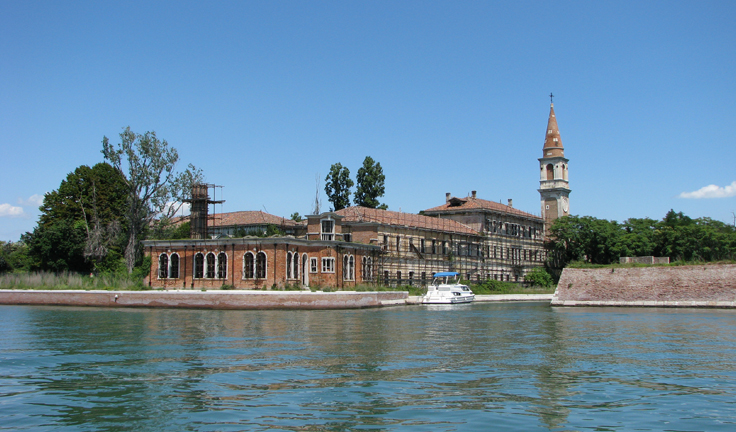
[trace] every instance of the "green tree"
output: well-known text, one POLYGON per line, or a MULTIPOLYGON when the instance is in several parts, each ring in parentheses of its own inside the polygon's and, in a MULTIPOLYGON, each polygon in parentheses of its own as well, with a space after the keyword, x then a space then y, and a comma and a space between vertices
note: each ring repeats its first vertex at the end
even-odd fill
POLYGON ((336 211, 343 209, 350 206, 350 188, 355 184, 350 178, 350 172, 348 168, 344 167, 339 163, 336 163, 331 166, 329 174, 325 177, 325 191, 328 197, 328 199, 333 205, 333 210, 336 211))
POLYGON ((356 205, 371 208, 387 209, 388 205, 379 203, 378 198, 384 196, 385 190, 385 177, 380 163, 376 163, 369 155, 364 160, 363 165, 358 171, 356 180, 357 184, 354 201, 356 205))
POLYGON ((126 208, 124 216, 127 239, 124 255, 128 272, 132 273, 134 267, 142 252, 140 242, 147 228, 156 217, 171 218, 179 209, 183 200, 190 196, 192 185, 202 180, 202 173, 190 164, 186 170, 180 173, 175 173, 175 167, 179 157, 175 148, 169 146, 166 140, 160 141, 154 132, 147 132, 143 134, 135 134, 127 126, 120 135, 121 142, 117 146, 111 145, 107 137, 102 139, 104 157, 123 177, 128 189, 126 208))
POLYGON ((27 246, 29 265, 32 269, 56 271, 65 270, 80 272, 88 272, 107 260, 115 260, 120 254, 110 253, 120 249, 120 219, 125 210, 127 193, 127 186, 116 170, 107 163, 99 163, 91 168, 84 165, 77 168, 62 181, 58 189, 45 194, 38 223, 33 231, 22 236, 23 241, 27 246))
POLYGON ((290 217, 291 220, 297 222, 301 222, 303 219, 301 215, 297 212, 294 212, 290 217))

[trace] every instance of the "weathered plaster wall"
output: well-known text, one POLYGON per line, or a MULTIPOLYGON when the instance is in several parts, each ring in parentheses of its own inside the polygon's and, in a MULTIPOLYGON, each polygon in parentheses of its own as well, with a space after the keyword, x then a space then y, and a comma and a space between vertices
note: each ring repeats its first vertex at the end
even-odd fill
POLYGON ((699 265, 695 266, 649 267, 593 269, 564 269, 551 305, 564 306, 625 306, 736 307, 736 265, 699 265))

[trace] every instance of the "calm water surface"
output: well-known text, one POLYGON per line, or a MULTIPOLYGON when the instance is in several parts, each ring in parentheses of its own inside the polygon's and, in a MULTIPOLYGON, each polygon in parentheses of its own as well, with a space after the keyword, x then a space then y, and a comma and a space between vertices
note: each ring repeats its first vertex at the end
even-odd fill
POLYGON ((447 307, 404 307, 351 311, 221 311, 0 306, 0 430, 62 430, 333 431, 356 430, 389 431, 549 430, 736 431, 736 311, 597 308, 557 309, 541 304, 477 304, 447 307))

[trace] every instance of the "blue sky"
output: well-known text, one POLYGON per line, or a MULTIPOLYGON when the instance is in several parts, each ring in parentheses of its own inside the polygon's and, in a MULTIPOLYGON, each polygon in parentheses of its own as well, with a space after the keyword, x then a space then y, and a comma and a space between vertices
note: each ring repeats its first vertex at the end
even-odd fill
MULTIPOLYGON (((262 210, 281 216, 311 213, 319 175, 321 187, 331 164, 339 162, 350 169, 353 179, 367 154, 382 164, 386 178, 385 202, 391 209, 414 213, 443 203, 446 191, 461 197, 476 189, 480 198, 499 201, 513 198, 515 207, 539 215, 538 168, 549 109, 549 92, 555 93, 555 109, 570 166, 571 213, 621 221, 630 217, 661 218, 671 208, 693 217, 705 216, 731 223, 736 209, 736 1, 576 1, 476 2, 396 1, 76 2, 1 1, 0 29, 0 240, 14 240, 37 224, 39 198, 56 187, 76 167, 100 162, 103 135, 117 143, 125 125, 140 133, 151 130, 179 150, 182 169, 189 162, 204 170, 206 181, 222 185, 223 211, 262 210)), ((322 190, 322 208, 330 206, 322 190)))

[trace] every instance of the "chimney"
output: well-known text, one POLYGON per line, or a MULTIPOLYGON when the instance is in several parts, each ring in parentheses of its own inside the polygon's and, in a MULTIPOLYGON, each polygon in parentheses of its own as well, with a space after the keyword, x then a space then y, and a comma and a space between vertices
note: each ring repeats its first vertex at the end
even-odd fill
POLYGON ((446 192, 446 203, 449 203, 450 198, 451 194, 449 191, 447 194, 446 192))
POLYGON ((471 193, 473 199, 477 198, 476 197, 476 192, 478 191, 473 190, 471 193))
POLYGON ((513 203, 512 199, 508 199, 508 206, 513 208, 513 203))

